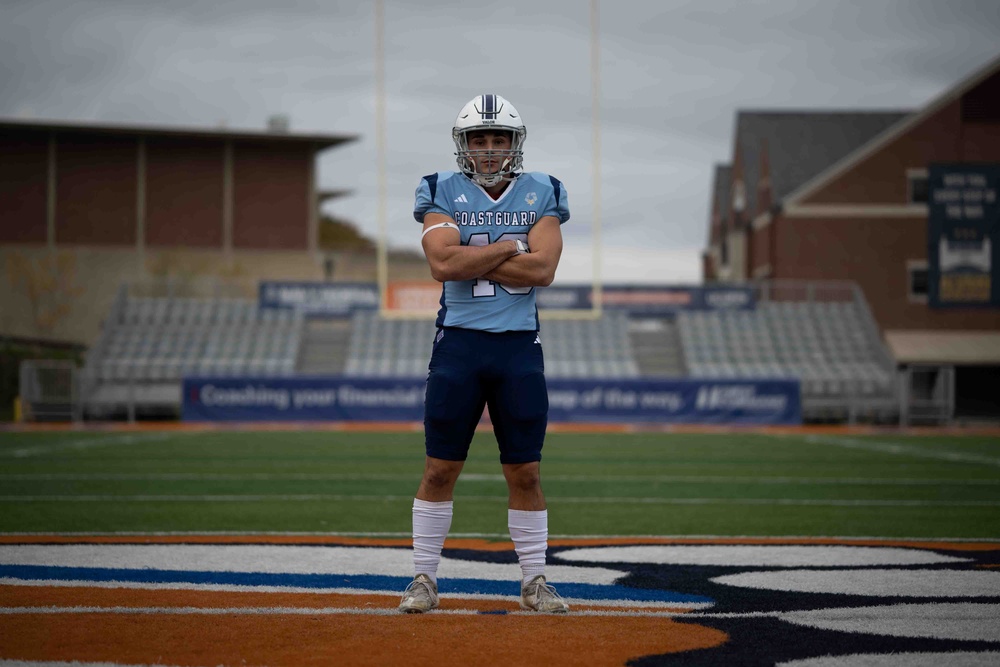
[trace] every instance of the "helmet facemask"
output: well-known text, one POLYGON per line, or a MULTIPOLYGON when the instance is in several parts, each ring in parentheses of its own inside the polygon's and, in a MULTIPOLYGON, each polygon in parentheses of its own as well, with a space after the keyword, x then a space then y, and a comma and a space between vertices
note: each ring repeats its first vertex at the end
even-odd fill
POLYGON ((467 128, 454 128, 453 137, 456 147, 456 158, 459 169, 480 186, 489 187, 496 185, 503 181, 510 181, 517 177, 522 168, 523 156, 522 146, 526 134, 524 128, 510 128, 491 126, 482 126, 467 128), (504 132, 510 135, 512 145, 506 150, 498 150, 492 149, 484 150, 470 149, 468 139, 470 134, 478 132, 504 132), (478 158, 497 155, 501 160, 500 168, 495 172, 482 172, 478 170, 478 158))

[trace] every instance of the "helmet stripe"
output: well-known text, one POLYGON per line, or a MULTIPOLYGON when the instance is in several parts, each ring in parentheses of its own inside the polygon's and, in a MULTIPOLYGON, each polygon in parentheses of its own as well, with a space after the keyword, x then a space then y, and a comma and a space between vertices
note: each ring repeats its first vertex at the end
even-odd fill
POLYGON ((483 120, 496 120, 495 97, 493 94, 487 94, 483 96, 483 120))

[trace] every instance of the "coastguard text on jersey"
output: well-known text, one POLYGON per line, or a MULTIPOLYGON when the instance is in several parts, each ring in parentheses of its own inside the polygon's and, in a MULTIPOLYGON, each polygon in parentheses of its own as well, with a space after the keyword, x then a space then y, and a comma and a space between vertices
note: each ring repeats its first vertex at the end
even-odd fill
POLYGON ((537 215, 536 211, 455 211, 453 216, 458 225, 469 226, 483 226, 487 225, 504 226, 516 226, 531 225, 536 222, 537 215))

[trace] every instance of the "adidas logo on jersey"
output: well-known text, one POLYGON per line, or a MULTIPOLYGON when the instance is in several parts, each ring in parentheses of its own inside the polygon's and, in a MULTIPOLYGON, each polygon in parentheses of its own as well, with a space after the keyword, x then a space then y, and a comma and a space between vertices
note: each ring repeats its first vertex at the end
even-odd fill
POLYGON ((463 192, 458 198, 454 199, 455 204, 456 203, 468 203, 468 201, 465 194, 463 192))

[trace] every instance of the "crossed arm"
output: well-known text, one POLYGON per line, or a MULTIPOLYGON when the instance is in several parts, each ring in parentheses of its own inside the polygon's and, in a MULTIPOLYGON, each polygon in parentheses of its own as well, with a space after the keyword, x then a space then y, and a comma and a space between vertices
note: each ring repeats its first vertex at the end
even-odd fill
MULTIPOLYGON (((430 266, 432 277, 440 282, 483 278, 512 287, 548 286, 553 280, 563 247, 559 219, 553 216, 546 216, 537 221, 528 234, 528 244, 531 251, 527 254, 518 254, 514 241, 500 241, 483 246, 462 246, 459 230, 452 228, 436 229, 423 237, 422 244, 430 266)), ((428 213, 424 219, 424 229, 443 222, 454 222, 449 216, 439 213, 428 213)))

